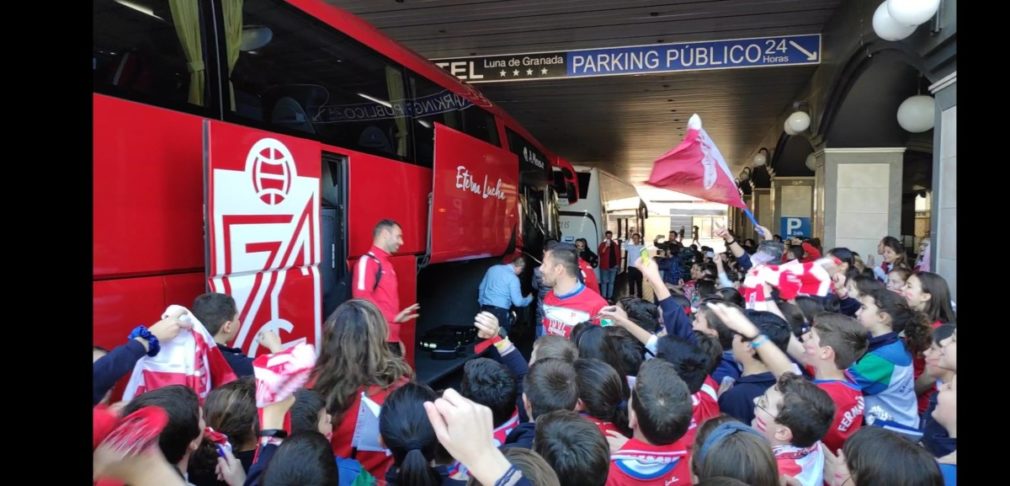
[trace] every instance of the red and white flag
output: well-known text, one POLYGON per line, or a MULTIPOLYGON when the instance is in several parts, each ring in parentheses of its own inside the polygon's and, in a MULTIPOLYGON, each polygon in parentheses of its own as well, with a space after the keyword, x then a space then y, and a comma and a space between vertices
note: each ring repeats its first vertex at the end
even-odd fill
POLYGON ((779 291, 779 297, 784 300, 790 300, 799 295, 825 297, 831 289, 831 274, 838 263, 832 258, 823 258, 816 261, 804 263, 796 260, 780 265, 759 265, 749 270, 740 288, 740 292, 746 303, 746 308, 754 310, 767 311, 767 302, 771 300, 770 288, 775 286, 779 291))
POLYGON ((170 305, 161 318, 167 318, 171 312, 181 309, 184 313, 182 318, 188 318, 192 325, 192 329, 182 329, 178 336, 167 342, 161 343, 161 350, 153 357, 143 357, 137 363, 124 392, 123 399, 128 401, 146 392, 169 385, 183 385, 193 389, 202 404, 211 389, 238 379, 235 374, 217 346, 212 336, 193 314, 181 306, 170 305))
POLYGON ((647 184, 693 196, 712 202, 722 203, 742 209, 746 208, 732 175, 723 157, 712 140, 704 130, 699 116, 695 114, 689 119, 687 135, 679 145, 656 160, 647 184))

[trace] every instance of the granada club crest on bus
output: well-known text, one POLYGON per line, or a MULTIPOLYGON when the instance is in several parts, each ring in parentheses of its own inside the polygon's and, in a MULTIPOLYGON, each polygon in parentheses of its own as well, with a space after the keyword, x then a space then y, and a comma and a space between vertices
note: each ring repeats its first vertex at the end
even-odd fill
POLYGON ((230 294, 237 303, 241 325, 232 345, 254 356, 259 348, 257 333, 265 329, 277 331, 286 343, 303 337, 318 343, 321 319, 318 298, 320 286, 318 267, 321 257, 319 241, 319 188, 321 172, 321 149, 317 142, 279 136, 229 124, 211 122, 207 137, 210 174, 209 203, 210 246, 209 285, 211 290, 230 294))
POLYGON ((278 205, 286 199, 291 189, 292 181, 296 174, 292 154, 284 144, 278 140, 271 138, 264 138, 255 143, 248 153, 246 162, 247 170, 252 176, 254 189, 259 199, 269 205, 278 205))

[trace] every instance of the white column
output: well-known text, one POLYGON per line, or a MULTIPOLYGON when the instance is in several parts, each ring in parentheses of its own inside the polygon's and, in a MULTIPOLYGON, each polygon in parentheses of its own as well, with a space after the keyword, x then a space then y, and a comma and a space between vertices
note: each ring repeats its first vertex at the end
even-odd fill
POLYGON ((956 300, 957 290, 957 261, 956 257, 957 247, 957 191, 956 122, 957 114, 956 91, 956 71, 929 87, 936 100, 936 119, 934 127, 932 218, 931 245, 931 270, 940 275, 947 281, 952 299, 956 300))
POLYGON ((902 175, 904 147, 886 148, 825 148, 824 248, 845 247, 857 252, 864 258, 869 254, 879 261, 876 255, 877 244, 885 235, 900 237, 902 175))
MULTIPOLYGON (((772 231, 785 237, 787 232, 787 228, 782 227, 782 218, 806 218, 812 228, 814 181, 814 177, 777 177, 772 180, 771 190, 774 213, 772 231)), ((804 236, 810 237, 814 234, 804 234, 804 236)))

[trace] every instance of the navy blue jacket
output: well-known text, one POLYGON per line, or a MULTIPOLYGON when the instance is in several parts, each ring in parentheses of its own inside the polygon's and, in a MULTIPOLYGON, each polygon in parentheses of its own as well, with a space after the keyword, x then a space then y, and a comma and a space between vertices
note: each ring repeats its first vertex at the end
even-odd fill
POLYGON ((517 446, 529 449, 533 449, 533 442, 535 435, 535 422, 525 422, 520 424, 510 432, 505 441, 505 445, 517 446))
POLYGON ((492 359, 501 363, 514 375, 516 383, 516 406, 519 411, 519 422, 527 422, 530 420, 525 411, 524 404, 522 400, 523 390, 523 382, 525 377, 528 372, 528 365, 522 354, 516 349, 502 357, 495 346, 488 347, 488 356, 492 359))
POLYGON ((736 380, 732 388, 720 396, 718 400, 719 407, 722 412, 732 416, 748 425, 753 421, 755 408, 754 399, 764 394, 767 389, 777 382, 772 372, 766 372, 753 375, 743 376, 736 380))
POLYGON ((240 378, 248 376, 253 376, 253 359, 247 356, 238 348, 233 348, 218 344, 218 348, 237 376, 240 378))
POLYGON ((951 438, 945 428, 936 421, 932 416, 932 412, 936 408, 938 393, 933 393, 930 398, 928 408, 923 416, 921 421, 923 434, 920 440, 923 446, 933 455, 938 458, 947 455, 956 450, 956 438, 951 438))
POLYGON ((146 348, 134 339, 130 339, 128 342, 115 348, 93 364, 93 406, 97 405, 108 391, 112 389, 117 381, 132 371, 137 362, 146 355, 146 348))

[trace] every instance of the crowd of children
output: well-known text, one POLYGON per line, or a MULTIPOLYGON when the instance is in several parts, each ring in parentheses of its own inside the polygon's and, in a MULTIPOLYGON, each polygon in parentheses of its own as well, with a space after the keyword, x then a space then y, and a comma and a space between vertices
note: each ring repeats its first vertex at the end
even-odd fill
MULTIPOLYGON (((149 328, 151 338, 135 336, 111 352, 95 349, 95 423, 110 423, 95 440, 95 480, 109 484, 280 485, 651 485, 655 484, 956 485, 956 320, 946 281, 936 274, 910 266, 902 243, 890 236, 880 240, 881 265, 868 267, 858 255, 846 248, 821 249, 817 240, 779 242, 761 227, 762 239, 741 241, 722 228, 726 254, 666 243, 659 257, 632 262, 656 295, 653 302, 628 296, 611 305, 578 280, 578 250, 569 244, 551 246, 539 271, 549 290, 542 299, 543 334, 527 358, 510 342, 496 316, 484 311, 473 319, 480 339, 491 341, 485 353, 465 364, 459 389, 434 390, 416 381, 411 367, 387 346, 388 322, 372 303, 354 298, 342 304, 325 321, 318 355, 300 387, 265 402, 260 364, 227 347, 238 314, 232 298, 221 293, 199 296, 189 312, 211 334, 234 375, 214 384, 204 398, 188 386, 151 387, 122 405, 105 406, 113 383, 192 326, 184 313, 172 313, 149 328), (150 426, 132 434, 151 443, 132 447, 115 426, 130 417, 150 426)), ((265 337, 274 354, 281 347, 265 337)))

